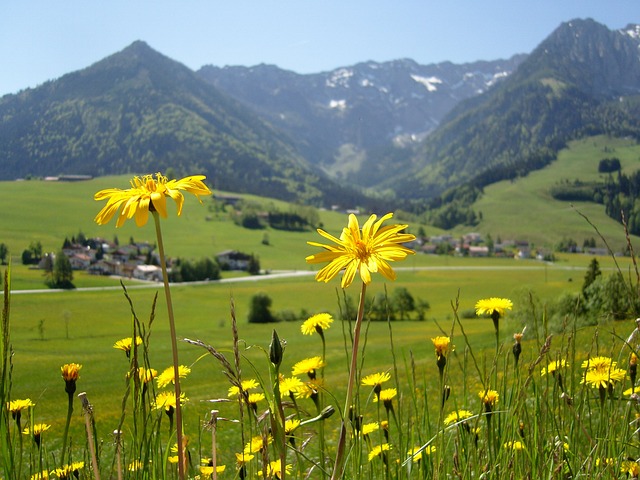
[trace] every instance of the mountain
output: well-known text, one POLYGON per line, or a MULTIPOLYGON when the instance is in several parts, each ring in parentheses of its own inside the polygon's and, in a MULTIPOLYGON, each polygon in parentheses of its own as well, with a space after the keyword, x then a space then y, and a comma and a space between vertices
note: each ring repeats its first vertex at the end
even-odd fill
POLYGON ((252 67, 226 67, 204 66, 198 72, 200 77, 255 111, 272 124, 288 134, 300 151, 311 163, 321 166, 327 173, 363 186, 371 186, 387 177, 384 166, 393 156, 408 157, 410 150, 394 149, 394 145, 399 146, 415 144, 436 128, 447 113, 462 100, 479 95, 509 75, 526 56, 516 55, 510 59, 487 62, 483 61, 459 65, 448 62, 429 65, 420 65, 409 59, 380 63, 371 61, 322 73, 301 75, 270 65, 260 65, 252 67))
POLYGON ((129 173, 151 173, 172 167, 178 175, 204 173, 216 188, 274 196, 284 199, 319 203, 331 201, 352 205, 360 201, 362 196, 338 186, 309 164, 282 133, 258 118, 254 113, 201 79, 195 72, 155 51, 143 42, 139 41, 81 71, 71 73, 36 88, 0 98, 0 179, 65 174, 99 175, 129 173))
POLYGON ((605 134, 621 137, 630 136, 640 140, 640 27, 634 24, 616 32, 587 18, 562 24, 523 61, 515 72, 494 88, 483 94, 462 102, 453 109, 437 130, 427 137, 411 161, 411 167, 382 183, 379 188, 392 188, 399 195, 420 199, 437 197, 448 189, 467 183, 479 188, 499 180, 524 175, 553 161, 557 152, 570 140, 590 135, 605 134))

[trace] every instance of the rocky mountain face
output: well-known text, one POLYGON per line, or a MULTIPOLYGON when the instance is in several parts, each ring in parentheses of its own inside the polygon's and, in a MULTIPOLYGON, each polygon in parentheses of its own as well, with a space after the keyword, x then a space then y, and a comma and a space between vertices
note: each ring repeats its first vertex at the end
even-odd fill
POLYGON ((479 188, 496 181, 524 175, 553 161, 558 150, 564 147, 569 140, 589 135, 604 134, 640 138, 640 44, 639 27, 634 25, 614 32, 592 20, 575 20, 561 25, 522 62, 514 73, 488 92, 462 102, 454 108, 438 129, 426 138, 409 161, 404 163, 400 173, 382 183, 405 197, 426 198, 437 196, 449 188, 470 183, 479 188))
POLYGON ((369 157, 393 145, 400 146, 414 145, 426 137, 460 101, 482 94, 511 74, 527 55, 517 55, 508 60, 487 61, 458 65, 448 62, 423 66, 407 59, 381 63, 367 62, 322 73, 301 75, 269 65, 260 65, 253 67, 223 67, 205 66, 198 71, 200 77, 255 111, 273 125, 286 132, 305 157, 329 173, 366 186, 376 181, 360 174, 369 157))

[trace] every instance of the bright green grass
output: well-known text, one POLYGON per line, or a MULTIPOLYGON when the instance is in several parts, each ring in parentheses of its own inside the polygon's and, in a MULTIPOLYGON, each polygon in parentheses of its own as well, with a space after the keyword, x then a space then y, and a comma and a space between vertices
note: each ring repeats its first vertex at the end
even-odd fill
MULTIPOLYGON (((595 137, 571 143, 568 149, 561 151, 557 160, 545 168, 513 181, 503 181, 486 187, 483 195, 473 206, 474 210, 482 212, 483 218, 477 229, 484 234, 490 233, 493 238, 528 240, 537 247, 551 248, 562 239, 573 238, 580 246, 584 239, 594 237, 599 246, 605 246, 594 230, 578 212, 587 216, 616 251, 622 251, 625 243, 623 227, 605 214, 603 205, 592 203, 578 202, 572 207, 570 203, 554 200, 549 193, 550 188, 561 180, 597 181, 605 177, 597 173, 600 159, 615 157, 619 158, 624 171, 628 173, 640 167, 640 146, 630 140, 612 139, 604 137, 595 137)), ((464 233, 459 227, 455 232, 464 233)))

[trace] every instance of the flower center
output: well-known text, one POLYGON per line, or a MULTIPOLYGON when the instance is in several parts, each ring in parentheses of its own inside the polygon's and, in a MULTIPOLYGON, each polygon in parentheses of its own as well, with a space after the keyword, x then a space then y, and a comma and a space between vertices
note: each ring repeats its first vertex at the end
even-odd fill
POLYGON ((355 244, 357 257, 362 260, 367 259, 369 256, 369 251, 366 243, 365 243, 360 240, 356 240, 355 244))

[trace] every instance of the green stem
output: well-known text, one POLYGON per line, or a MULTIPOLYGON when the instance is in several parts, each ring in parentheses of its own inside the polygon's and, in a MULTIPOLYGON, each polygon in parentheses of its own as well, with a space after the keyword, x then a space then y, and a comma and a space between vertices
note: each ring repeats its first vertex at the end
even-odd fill
POLYGON ((63 444, 61 456, 61 466, 65 464, 65 460, 67 445, 69 428, 72 415, 73 411, 73 393, 66 392, 68 393, 68 405, 67 414, 64 432, 63 437, 63 444))
POLYGON ((347 434, 346 423, 349 418, 349 410, 351 406, 357 366, 357 360, 359 348, 359 344, 360 332, 364 314, 364 308, 366 288, 366 284, 363 282, 360 296, 359 305, 354 331, 351 360, 351 365, 349 373, 349 379, 347 388, 345 404, 339 440, 334 468, 331 478, 331 480, 338 480, 343 478, 344 465, 345 457, 344 458, 346 439, 347 434))
POLYGON ((164 248, 162 238, 159 215, 157 211, 152 211, 156 229, 159 254, 162 272, 169 322, 173 360, 174 376, 174 382, 176 402, 175 416, 176 424, 176 435, 178 450, 178 471, 180 480, 185 480, 185 463, 183 443, 182 420, 180 396, 179 365, 176 332, 171 296, 169 285, 164 248))

